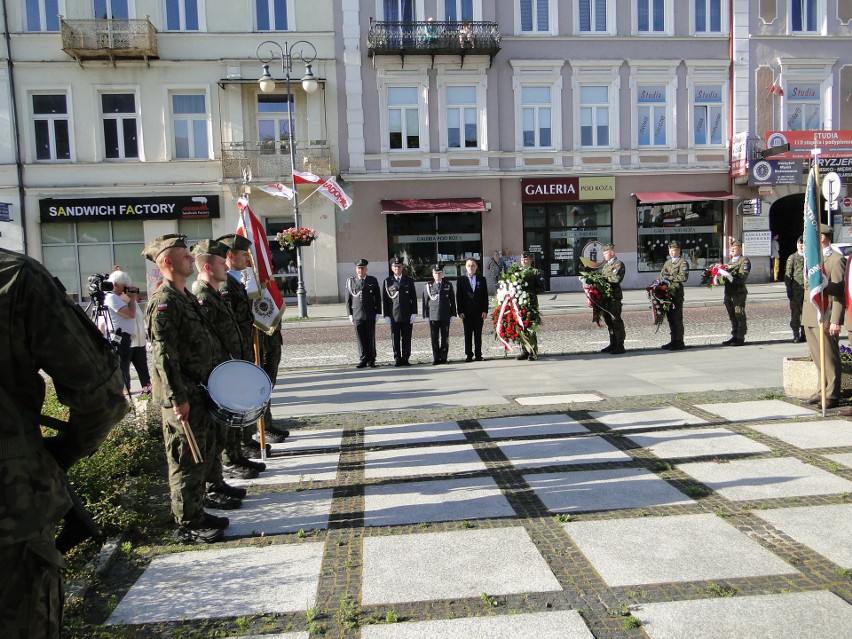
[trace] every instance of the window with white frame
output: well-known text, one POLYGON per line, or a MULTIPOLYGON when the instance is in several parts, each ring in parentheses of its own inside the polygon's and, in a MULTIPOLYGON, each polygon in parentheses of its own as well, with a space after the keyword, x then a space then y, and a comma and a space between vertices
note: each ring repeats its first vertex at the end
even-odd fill
POLYGON ((604 34, 609 32, 609 4, 610 0, 578 0, 577 5, 578 14, 577 21, 579 33, 588 34, 604 34))
POLYGON ((785 116, 787 130, 815 130, 822 129, 822 102, 821 98, 822 92, 820 83, 787 81, 785 92, 785 116))
POLYGON ((137 159, 139 155, 138 134, 137 126, 138 122, 135 94, 131 93, 102 93, 101 98, 101 112, 103 128, 105 157, 109 159, 137 159))
POLYGON ((694 33, 701 34, 719 34, 724 31, 723 16, 725 9, 724 4, 722 0, 693 0, 693 27, 694 33))
POLYGON ((550 0, 518 0, 520 33, 550 33, 550 0))
POLYGON ((94 17, 97 19, 130 19, 130 0, 94 0, 94 17))
MULTIPOLYGON (((268 94, 258 93, 257 98, 257 116, 258 138, 261 153, 279 153, 282 149, 289 152, 289 142, 290 120, 288 113, 293 104, 292 97, 284 94, 268 94)), ((295 140, 295 123, 292 133, 295 140)))
POLYGON ((667 29, 666 20, 666 0, 635 0, 636 14, 636 31, 639 33, 665 33, 667 29))
POLYGON ((819 0, 791 0, 790 13, 790 28, 792 33, 814 33, 818 32, 819 0))
POLYGON ((165 0, 166 31, 200 31, 199 0, 165 0))
POLYGON ((392 150, 411 150, 420 148, 420 112, 417 86, 388 86, 387 93, 388 148, 392 150))
POLYGON ((551 148, 553 144, 552 135, 552 116, 553 108, 551 95, 552 91, 552 86, 521 86, 521 95, 522 145, 526 148, 551 148))
POLYGON ((40 161, 58 161, 71 159, 69 123, 69 116, 67 106, 67 95, 61 94, 33 94, 32 101, 36 159, 40 161))
POLYGON ((668 125, 667 84, 654 84, 652 85, 641 85, 637 87, 636 102, 636 131, 637 147, 664 147, 668 145, 667 136, 668 125))
POLYGON ((444 0, 443 4, 444 12, 443 20, 451 22, 467 22, 475 20, 474 13, 474 0, 444 0))
POLYGON ((415 0, 382 0, 382 10, 383 20, 390 22, 398 22, 402 21, 409 22, 415 20, 415 0))
POLYGON ((610 126, 609 119, 610 115, 609 86, 580 86, 580 145, 584 147, 610 147, 610 126))
POLYGON ((723 86, 719 84, 701 84, 693 86, 693 140, 695 146, 721 146, 725 140, 725 122, 723 104, 723 86))
POLYGON ((206 96, 202 93, 171 93, 171 101, 174 159, 209 159, 208 131, 208 118, 206 106, 206 96))
POLYGON ((255 0, 256 24, 257 31, 286 31, 288 27, 287 0, 255 0))
POLYGON ((60 30, 59 23, 59 0, 26 0, 26 30, 30 32, 55 32, 60 30))
POLYGON ((475 148, 479 147, 477 91, 475 86, 446 86, 446 95, 447 147, 450 149, 475 148))

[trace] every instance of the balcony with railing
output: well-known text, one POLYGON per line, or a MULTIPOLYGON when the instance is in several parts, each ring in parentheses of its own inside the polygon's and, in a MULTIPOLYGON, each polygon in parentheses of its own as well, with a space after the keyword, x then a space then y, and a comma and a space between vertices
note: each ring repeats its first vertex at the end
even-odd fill
MULTIPOLYGON (((292 169, 288 142, 262 141, 264 142, 239 142, 223 143, 221 151, 223 179, 227 180, 242 179, 244 168, 250 168, 252 179, 264 181, 289 179, 292 169)), ((299 171, 305 171, 326 177, 333 175, 337 172, 332 166, 330 147, 326 140, 313 140, 308 144, 297 143, 295 151, 296 164, 295 169, 299 171)))
POLYGON ((437 55, 457 55, 463 58, 467 55, 488 55, 491 61, 499 51, 501 37, 497 24, 493 22, 463 22, 435 21, 379 22, 371 19, 367 40, 369 56, 388 55, 400 55, 403 59, 407 55, 430 55, 433 59, 437 55))
POLYGON ((158 57, 156 35, 156 29, 147 17, 143 19, 94 19, 72 20, 61 19, 62 50, 81 63, 85 59, 97 60, 110 59, 114 64, 116 59, 149 59, 158 57))

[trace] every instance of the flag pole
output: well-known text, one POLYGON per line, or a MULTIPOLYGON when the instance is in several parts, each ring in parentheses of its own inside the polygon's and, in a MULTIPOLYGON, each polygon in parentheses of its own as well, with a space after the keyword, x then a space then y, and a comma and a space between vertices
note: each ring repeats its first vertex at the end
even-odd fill
MULTIPOLYGON (((826 380, 825 367, 826 363, 825 342, 825 334, 828 314, 827 301, 827 294, 824 287, 819 293, 820 299, 820 308, 826 310, 821 315, 819 325, 819 348, 820 364, 819 369, 820 373, 821 413, 822 418, 826 418, 826 406, 827 402, 826 393, 826 380)), ((814 191, 816 194, 816 211, 819 211, 818 200, 820 191, 819 180, 819 155, 821 151, 815 144, 815 148, 811 151, 813 164, 814 176, 814 191)), ((824 268, 823 249, 821 245, 821 240, 822 234, 819 233, 820 242, 819 251, 819 261, 820 273, 824 273, 824 268)), ((820 218, 817 212, 817 223, 819 232, 820 218)))

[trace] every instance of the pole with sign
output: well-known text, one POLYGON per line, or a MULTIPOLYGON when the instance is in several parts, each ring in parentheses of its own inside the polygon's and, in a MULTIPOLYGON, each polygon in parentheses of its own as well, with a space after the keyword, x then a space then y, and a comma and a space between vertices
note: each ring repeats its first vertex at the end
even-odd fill
POLYGON ((833 226, 832 215, 832 211, 837 210, 840 191, 841 181, 839 175, 834 172, 829 172, 824 177, 822 183, 822 194, 826 201, 827 222, 829 226, 833 226))

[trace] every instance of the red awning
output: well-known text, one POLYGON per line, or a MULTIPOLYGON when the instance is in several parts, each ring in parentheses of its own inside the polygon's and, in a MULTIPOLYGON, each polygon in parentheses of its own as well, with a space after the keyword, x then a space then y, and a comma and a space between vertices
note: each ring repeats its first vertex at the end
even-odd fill
POLYGON ((442 198, 438 199, 416 199, 394 200, 381 200, 382 214, 421 213, 457 213, 482 212, 486 210, 484 198, 442 198))
POLYGON ((737 199, 737 196, 725 191, 711 191, 707 192, 638 192, 633 194, 640 202, 648 203, 690 202, 695 201, 718 200, 730 200, 737 199))

